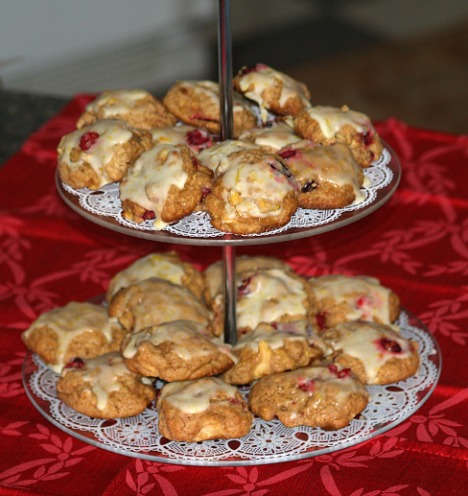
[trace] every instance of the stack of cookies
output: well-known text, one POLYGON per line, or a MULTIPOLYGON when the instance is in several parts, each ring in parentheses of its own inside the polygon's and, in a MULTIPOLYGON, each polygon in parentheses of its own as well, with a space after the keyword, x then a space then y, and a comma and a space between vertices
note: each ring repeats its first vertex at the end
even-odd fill
POLYGON ((268 422, 276 418, 287 427, 303 425, 330 430, 343 428, 364 410, 368 402, 367 384, 388 384, 413 376, 420 366, 417 345, 403 337, 394 323, 400 312, 398 296, 372 277, 333 275, 311 278, 302 277, 281 260, 262 256, 241 256, 236 260, 237 344, 232 346, 223 342, 223 268, 220 260, 201 271, 172 252, 150 254, 134 262, 111 279, 103 304, 72 302, 43 314, 21 335, 25 345, 58 374, 57 395, 65 403, 82 414, 98 418, 116 418, 137 415, 149 407, 158 409, 159 434, 171 440, 192 442, 210 439, 242 437, 250 431, 255 414, 268 422))
POLYGON ((220 141, 220 104, 219 85, 211 81, 179 81, 171 87, 161 101, 143 89, 105 91, 89 104, 77 122, 77 129, 61 139, 58 148, 58 172, 63 183, 75 189, 86 188, 96 190, 110 183, 118 182, 123 217, 136 223, 151 221, 155 229, 161 229, 199 210, 207 211, 214 227, 222 231, 242 235, 267 232, 286 225, 298 208, 311 209, 330 209, 341 208, 363 200, 364 169, 378 159, 382 152, 382 144, 369 118, 345 106, 338 108, 311 104, 309 88, 265 64, 257 64, 253 67, 242 68, 234 78, 233 119, 233 139, 220 141))

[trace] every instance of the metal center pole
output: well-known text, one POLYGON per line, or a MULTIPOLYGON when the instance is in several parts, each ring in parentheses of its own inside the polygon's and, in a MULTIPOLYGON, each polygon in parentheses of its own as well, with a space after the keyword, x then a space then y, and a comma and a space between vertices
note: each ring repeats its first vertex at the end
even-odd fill
MULTIPOLYGON (((232 77, 232 48, 230 24, 230 4, 229 0, 219 0, 218 19, 218 73, 220 93, 220 134, 221 140, 225 140, 232 139, 233 133, 233 100, 232 77)), ((236 307, 236 287, 235 264, 235 247, 230 245, 224 245, 223 250, 224 298, 224 336, 225 342, 234 345, 237 340, 236 307)))

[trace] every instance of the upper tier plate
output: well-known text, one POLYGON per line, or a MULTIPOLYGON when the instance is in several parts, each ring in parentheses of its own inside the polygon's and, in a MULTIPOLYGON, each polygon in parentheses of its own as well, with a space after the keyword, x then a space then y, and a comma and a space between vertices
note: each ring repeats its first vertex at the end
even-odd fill
POLYGON ((156 230, 149 220, 138 225, 123 218, 117 183, 110 184, 97 191, 85 189, 75 190, 63 184, 56 172, 56 183, 59 194, 68 206, 85 218, 99 225, 118 232, 133 236, 161 242, 191 245, 254 245, 276 243, 315 235, 342 227, 361 219, 378 209, 392 196, 398 185, 402 173, 398 158, 390 147, 384 142, 384 151, 380 159, 364 171, 368 184, 362 189, 365 199, 358 204, 339 209, 328 210, 306 209, 299 208, 289 223, 281 228, 264 233, 252 235, 237 235, 220 232, 211 225, 208 214, 204 212, 196 212, 176 223, 168 226, 162 230, 156 230))

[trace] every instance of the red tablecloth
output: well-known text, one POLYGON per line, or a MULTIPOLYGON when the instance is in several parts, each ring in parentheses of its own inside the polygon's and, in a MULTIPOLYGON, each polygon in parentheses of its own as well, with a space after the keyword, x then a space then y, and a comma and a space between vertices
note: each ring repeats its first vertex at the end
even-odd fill
POLYGON ((418 316, 437 339, 442 350, 443 366, 440 382, 429 400, 410 419, 375 439, 332 454, 277 464, 235 467, 205 467, 164 464, 118 455, 77 440, 50 424, 33 407, 23 390, 21 368, 25 353, 19 334, 42 312, 74 300, 85 300, 103 292, 111 275, 145 253, 174 249, 201 268, 221 257, 220 248, 167 245, 129 237, 101 228, 81 218, 62 203, 54 186, 56 146, 61 135, 72 130, 76 118, 88 97, 76 97, 60 114, 27 140, 20 152, 11 158, 0 171, 0 495, 142 495, 146 494, 227 496, 232 495, 265 495, 404 496, 467 495, 468 433, 467 429, 468 249, 468 136, 456 136, 412 128, 394 119, 378 124, 378 130, 400 157, 403 174, 401 184, 389 203, 365 219, 336 231, 294 242, 239 248, 238 253, 267 254, 283 258, 301 273, 311 275, 328 273, 367 274, 378 278, 398 293, 404 306, 418 316))

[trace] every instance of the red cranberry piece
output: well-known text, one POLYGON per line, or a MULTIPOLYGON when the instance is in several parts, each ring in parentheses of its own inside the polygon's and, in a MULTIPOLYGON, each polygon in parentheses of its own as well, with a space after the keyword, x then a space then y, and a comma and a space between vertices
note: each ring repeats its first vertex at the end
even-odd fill
POLYGON ((211 188, 209 187, 206 187, 202 188, 202 199, 206 198, 207 195, 211 192, 211 188))
POLYGON ((401 347, 397 341, 386 338, 382 338, 381 340, 380 338, 380 344, 384 350, 394 353, 398 353, 402 352, 402 348, 401 347))
POLYGON ((361 308, 366 305, 368 306, 372 304, 372 302, 370 298, 366 295, 360 295, 362 296, 358 297, 355 304, 357 308, 361 308))
POLYGON ((367 132, 362 134, 362 140, 365 146, 370 146, 373 142, 373 133, 370 131, 367 132))
POLYGON ((249 285, 252 279, 252 276, 251 276, 242 281, 238 288, 237 287, 238 295, 243 296, 248 294, 251 292, 249 288, 249 285))
POLYGON ((284 159, 288 159, 293 157, 297 155, 297 150, 291 149, 280 150, 279 155, 284 159))
POLYGON ((94 145, 99 137, 98 133, 94 131, 89 131, 82 135, 80 139, 79 145, 81 149, 81 150, 86 151, 90 149, 92 145, 94 145))
POLYGON ((210 138, 208 133, 207 132, 203 130, 196 129, 187 133, 186 140, 188 145, 195 146, 203 145, 204 144, 208 142, 210 138))
POLYGON ((326 328, 326 314, 327 313, 323 312, 315 315, 316 324, 320 330, 325 330, 326 328))
POLYGON ((298 388, 302 391, 309 393, 313 393, 315 390, 315 381, 312 379, 298 378, 297 383, 298 381, 298 388))
POLYGON ((317 183, 314 181, 308 181, 301 187, 301 191, 302 193, 306 193, 311 191, 317 188, 317 183))
POLYGON ((65 365, 65 368, 71 368, 80 369, 84 367, 85 365, 84 361, 80 358, 79 357, 75 357, 74 359, 69 362, 65 365))
POLYGON ((229 403, 236 405, 241 403, 241 401, 239 399, 231 397, 228 401, 229 401, 229 403))
POLYGON ((142 216, 143 220, 151 220, 155 219, 156 216, 154 211, 146 210, 143 214, 142 216))
POLYGON ((350 368, 346 368, 339 370, 336 364, 329 364, 328 366, 328 370, 338 378, 341 379, 350 376, 351 372, 350 368))

